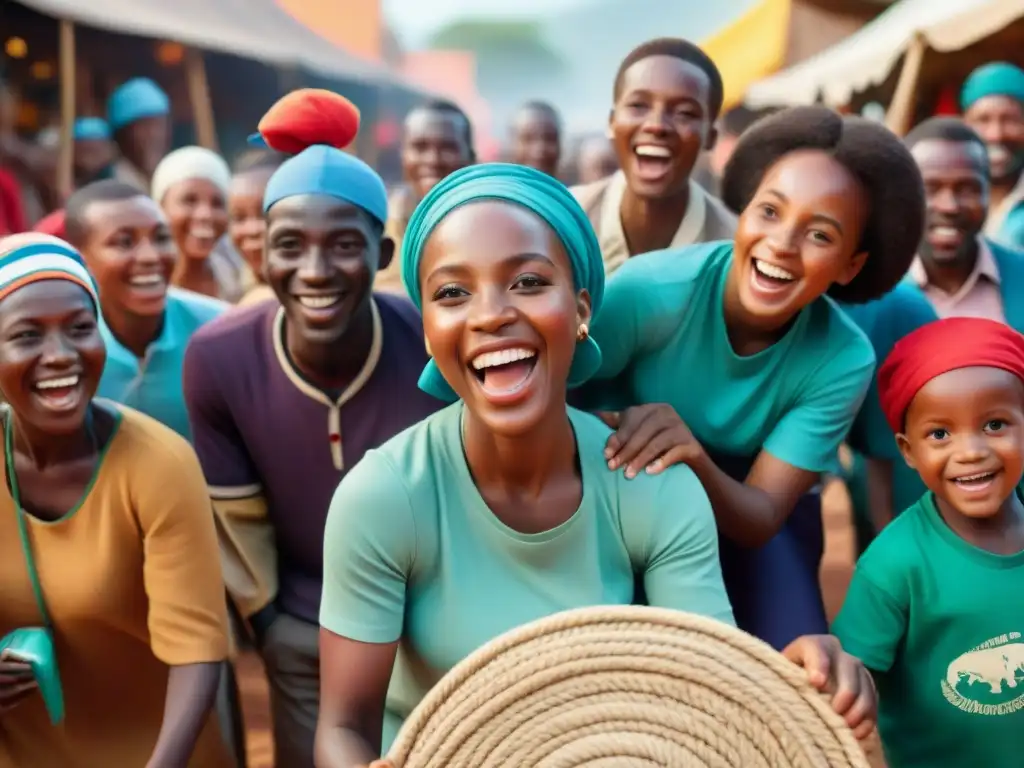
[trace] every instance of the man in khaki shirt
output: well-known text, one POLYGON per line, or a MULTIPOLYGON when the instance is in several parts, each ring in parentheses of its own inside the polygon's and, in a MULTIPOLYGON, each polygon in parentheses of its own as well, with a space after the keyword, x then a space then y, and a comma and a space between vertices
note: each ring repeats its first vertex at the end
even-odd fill
POLYGON ((632 256, 656 250, 732 238, 736 225, 736 216, 690 177, 700 153, 713 147, 718 136, 714 124, 723 103, 722 79, 714 63, 696 45, 677 38, 661 38, 639 46, 624 59, 615 80, 609 133, 622 169, 605 179, 572 190, 591 220, 600 242, 607 272, 611 273, 632 256))

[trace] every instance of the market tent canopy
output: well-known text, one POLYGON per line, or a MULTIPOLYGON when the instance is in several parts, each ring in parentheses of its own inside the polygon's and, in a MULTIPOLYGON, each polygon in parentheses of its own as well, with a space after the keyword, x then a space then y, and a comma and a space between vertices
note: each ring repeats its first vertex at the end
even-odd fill
POLYGON ((47 16, 119 33, 170 40, 208 50, 217 51, 276 65, 297 65, 328 77, 383 82, 397 79, 386 68, 351 56, 293 18, 272 0, 87 0, 15 0, 21 4, 47 16))
POLYGON ((788 36, 792 0, 760 0, 748 10, 736 21, 701 43, 701 47, 715 62, 723 78, 724 90, 723 112, 742 103, 745 93, 751 84, 777 72, 785 62, 787 52, 788 36))
POLYGON ((1020 0, 901 0, 857 32, 834 46, 780 73, 752 85, 747 91, 745 102, 753 108, 814 103, 820 96, 825 104, 836 107, 849 103, 854 95, 884 82, 910 46, 916 35, 920 34, 929 48, 941 52, 960 50, 993 34, 1024 15, 1024 2, 1020 0))

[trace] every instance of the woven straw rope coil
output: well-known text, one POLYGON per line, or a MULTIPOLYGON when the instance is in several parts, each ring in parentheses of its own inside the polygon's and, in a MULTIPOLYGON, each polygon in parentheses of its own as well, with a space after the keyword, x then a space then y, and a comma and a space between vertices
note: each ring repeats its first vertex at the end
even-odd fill
POLYGON ((807 683, 804 672, 758 639, 711 619, 663 609, 624 606, 588 608, 561 613, 516 629, 493 640, 457 665, 432 689, 406 721, 387 757, 399 768, 571 768, 577 766, 627 768, 653 766, 727 768, 869 768, 856 738, 824 697, 807 683))

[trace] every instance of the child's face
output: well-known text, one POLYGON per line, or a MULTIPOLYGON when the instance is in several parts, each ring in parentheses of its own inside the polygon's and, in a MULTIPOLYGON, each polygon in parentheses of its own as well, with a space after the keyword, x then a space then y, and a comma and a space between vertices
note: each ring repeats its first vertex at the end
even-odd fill
POLYGON ((917 471, 928 488, 964 516, 977 519, 993 517, 998 514, 1004 501, 1012 495, 1024 472, 1024 383, 1011 373, 997 368, 975 367, 950 371, 928 382, 915 396, 907 412, 904 432, 897 436, 897 442, 908 465, 917 471))

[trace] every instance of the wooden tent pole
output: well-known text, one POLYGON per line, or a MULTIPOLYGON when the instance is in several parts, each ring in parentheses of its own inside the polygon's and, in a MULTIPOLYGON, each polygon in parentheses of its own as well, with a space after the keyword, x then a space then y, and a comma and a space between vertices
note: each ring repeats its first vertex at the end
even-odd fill
POLYGON ((59 194, 63 200, 74 191, 74 125, 76 118, 76 44, 74 23, 67 20, 60 20, 59 27, 60 104, 60 139, 57 172, 57 188, 59 194))
POLYGON ((904 136, 912 127, 915 112, 917 88, 927 47, 925 37, 919 31, 914 37, 905 55, 898 81, 886 117, 886 126, 898 136, 904 136))
POLYGON ((202 51, 192 48, 187 48, 185 58, 187 82, 196 130, 196 138, 199 145, 214 151, 218 150, 215 122, 204 60, 202 51))

